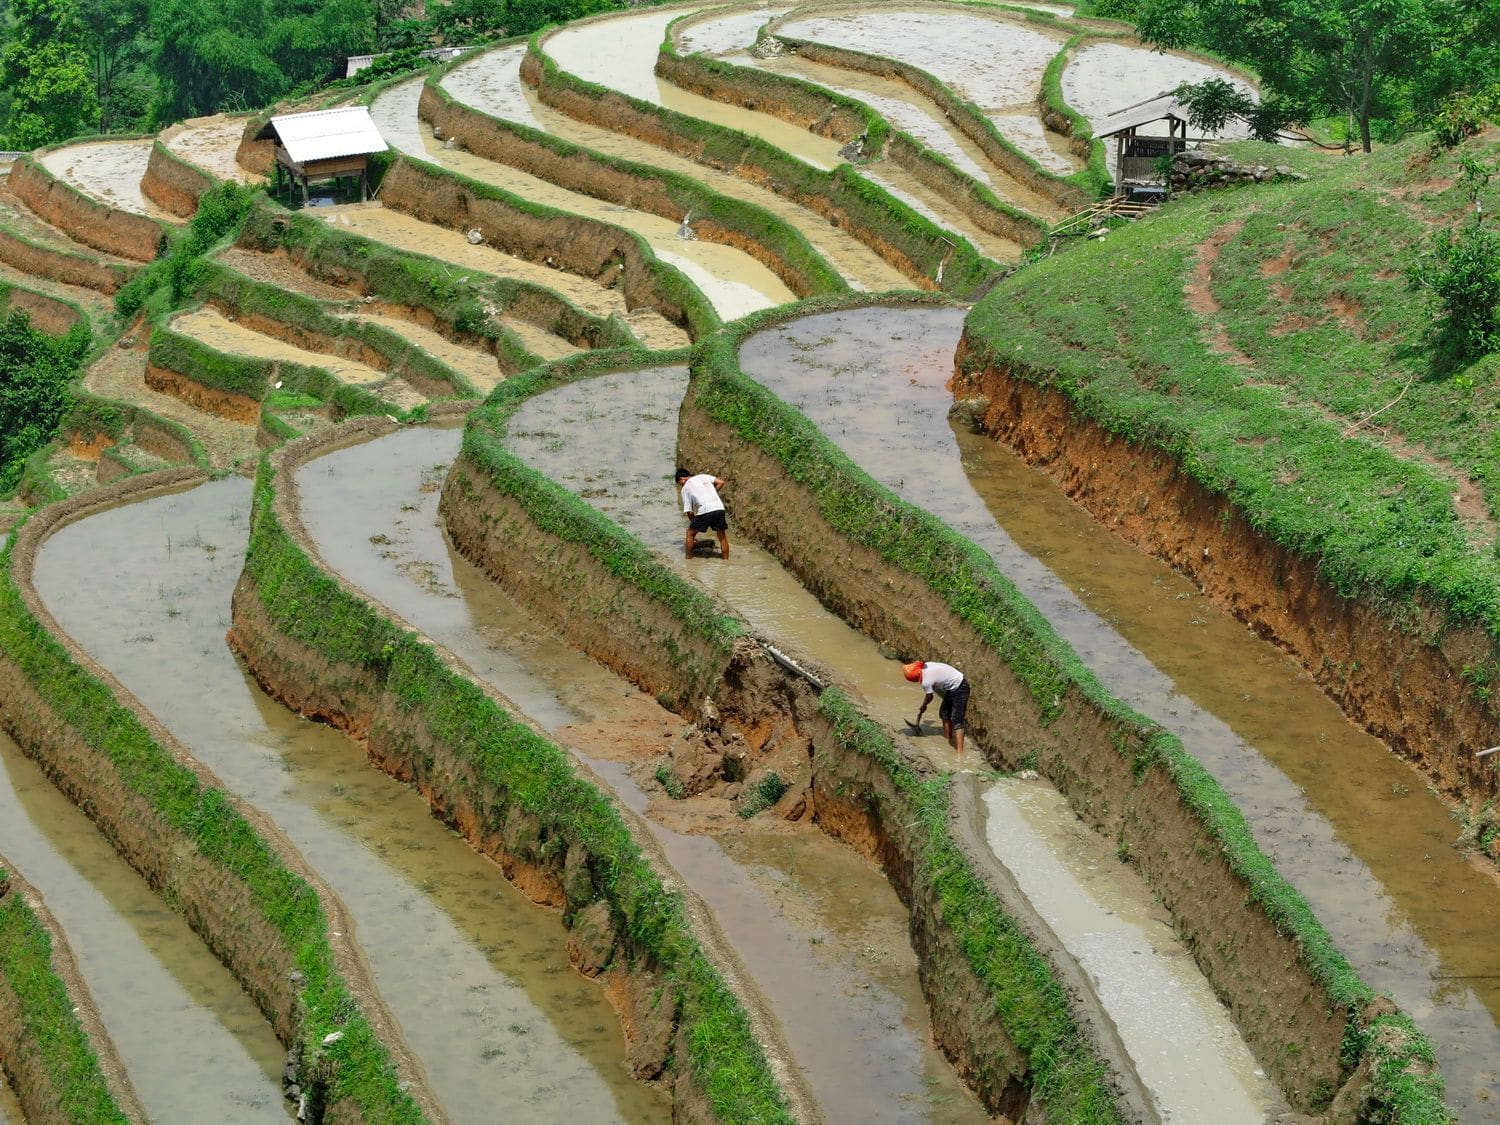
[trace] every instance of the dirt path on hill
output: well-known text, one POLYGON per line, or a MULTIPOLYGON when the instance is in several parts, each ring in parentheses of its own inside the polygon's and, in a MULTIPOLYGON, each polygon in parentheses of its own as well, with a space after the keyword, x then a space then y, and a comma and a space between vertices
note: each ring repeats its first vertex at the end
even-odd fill
MULTIPOLYGON (((1382 447, 1401 460, 1421 463, 1452 485, 1452 504, 1472 546, 1482 550, 1495 541, 1500 531, 1480 487, 1454 464, 1430 453, 1387 428, 1365 426, 1374 416, 1352 420, 1296 393, 1294 389, 1266 377, 1254 360, 1231 342, 1221 316, 1222 309, 1212 290, 1212 269, 1224 248, 1241 230, 1246 220, 1238 220, 1222 225, 1199 244, 1192 269, 1183 285, 1184 301, 1189 310, 1203 318, 1199 330, 1206 348, 1247 372, 1246 385, 1278 388, 1290 400, 1315 411, 1348 438, 1362 437, 1382 447)), ((1262 276, 1279 276, 1288 266, 1282 257, 1263 262, 1262 276)))

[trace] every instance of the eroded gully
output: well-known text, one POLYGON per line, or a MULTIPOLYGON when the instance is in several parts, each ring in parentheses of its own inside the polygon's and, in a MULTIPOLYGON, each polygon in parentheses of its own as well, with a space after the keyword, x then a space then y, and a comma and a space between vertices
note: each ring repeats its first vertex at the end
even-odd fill
MULTIPOLYGON (((381 996, 455 1122, 481 1122, 512 1115, 534 1121, 667 1121, 671 1112, 662 1094, 633 1081, 624 1067, 619 1022, 599 988, 571 970, 560 918, 522 898, 494 865, 433 818, 418 795, 368 765, 359 746, 327 727, 303 721, 263 694, 224 644, 231 594, 243 565, 251 483, 231 478, 101 512, 57 532, 41 549, 37 568, 39 592, 62 627, 114 674, 237 795, 274 820, 347 907, 381 996), (101 572, 100 558, 128 560, 129 565, 101 572)), ((191 1113, 173 1120, 207 1119, 191 1113)))

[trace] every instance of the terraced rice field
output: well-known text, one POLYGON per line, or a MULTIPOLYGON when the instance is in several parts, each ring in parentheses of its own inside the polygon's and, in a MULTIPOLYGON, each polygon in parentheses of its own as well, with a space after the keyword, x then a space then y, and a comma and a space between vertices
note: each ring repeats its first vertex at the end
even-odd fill
MULTIPOLYGON (((955 3, 685 6, 604 14, 379 89, 370 114, 393 151, 394 198, 286 212, 267 200, 211 258, 218 288, 156 301, 122 325, 101 292, 0 260, 0 275, 77 301, 97 329, 79 408, 25 496, 76 498, 26 526, 0 558, 0 853, 44 896, 92 994, 69 998, 102 1021, 151 1119, 481 1121, 1257 1121, 1311 1119, 1368 1094, 1376 1041, 1426 1080, 1416 1031, 1356 1023, 1399 1006, 1430 1041, 1463 1120, 1495 1121, 1500 994, 1485 977, 1500 906, 1493 879, 1447 848, 1444 804, 1406 790, 1406 767, 1341 715, 1289 657, 1246 633, 1179 576, 1113 541, 1042 477, 948 417, 966 306, 1077 202, 1087 146, 1043 125, 1041 75, 1082 25, 1052 4, 1053 21, 955 3), (963 662, 975 692, 965 755, 947 744, 901 665, 914 658, 963 662), (675 466, 722 476, 733 551, 685 551, 675 466), (846 122, 877 114, 911 151, 842 155, 829 96, 846 122), (488 116, 485 138, 433 135, 442 97, 488 116), (665 178, 704 193, 709 216, 646 210, 665 178), (820 304, 797 308, 797 269, 822 278, 820 304), (445 403, 444 368, 485 401, 445 403), (571 166, 545 159, 545 138, 584 149, 571 166), (179 341, 168 373, 153 367, 152 337, 179 341), (259 305, 233 307, 235 275, 259 305), (849 291, 908 291, 872 304, 849 291), (326 372, 284 387, 282 370, 326 372)), ((1103 38, 1077 48, 1061 77, 1064 101, 1090 121, 1220 68, 1103 38)), ((50 174, 109 207, 174 223, 139 192, 151 139, 67 144, 40 157, 50 174)), ((235 161, 247 119, 220 115, 170 127, 162 143, 216 180, 260 181, 235 161)), ((82 246, 0 191, 0 229, 103 269, 139 266, 82 246)), ((25 1118, 0 1087, 0 1121, 25 1118)))

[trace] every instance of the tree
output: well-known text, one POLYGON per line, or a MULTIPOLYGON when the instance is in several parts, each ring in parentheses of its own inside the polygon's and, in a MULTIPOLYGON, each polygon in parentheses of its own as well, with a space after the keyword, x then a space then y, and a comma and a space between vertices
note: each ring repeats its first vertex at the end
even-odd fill
POLYGON ((141 33, 146 29, 148 12, 146 0, 74 0, 81 34, 81 42, 86 52, 99 110, 97 132, 116 130, 139 106, 133 90, 127 90, 127 76, 146 59, 147 47, 141 33))
POLYGON ((66 405, 66 388, 78 369, 89 345, 89 331, 81 325, 62 338, 50 337, 34 330, 25 312, 13 311, 0 322, 0 496, 14 490, 27 458, 54 436, 66 405))
POLYGON ((7 140, 12 148, 27 150, 93 130, 97 125, 97 102, 72 0, 10 0, 10 11, 15 24, 0 56, 0 80, 12 93, 7 140))
POLYGON ((1500 349, 1500 235, 1485 228, 1481 194, 1497 170, 1468 155, 1461 157, 1462 182, 1470 198, 1472 213, 1458 232, 1441 232, 1435 236, 1429 251, 1408 270, 1408 279, 1413 288, 1429 290, 1447 316, 1440 344, 1448 360, 1458 366, 1500 349))
POLYGON ((1427 68, 1443 38, 1430 0, 1199 0, 1189 5, 1177 0, 1144 0, 1139 28, 1142 38, 1163 48, 1204 46, 1235 62, 1250 65, 1261 75, 1265 90, 1273 93, 1289 112, 1303 119, 1344 113, 1356 125, 1364 152, 1371 149, 1373 119, 1391 119, 1409 98, 1408 85, 1427 68))
POLYGON ((158 78, 158 93, 152 108, 152 120, 158 127, 181 119, 220 111, 261 106, 284 94, 292 84, 264 47, 266 12, 259 0, 151 0, 151 29, 157 40, 152 62, 158 78))

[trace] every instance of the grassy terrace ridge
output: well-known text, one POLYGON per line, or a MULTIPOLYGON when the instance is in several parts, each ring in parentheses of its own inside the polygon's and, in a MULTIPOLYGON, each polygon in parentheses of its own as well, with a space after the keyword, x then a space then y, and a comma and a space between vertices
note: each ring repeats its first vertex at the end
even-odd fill
MULTIPOLYGON (((14 534, 0 552, 0 651, 59 721, 97 755, 127 791, 145 802, 178 839, 178 844, 219 868, 225 880, 243 886, 265 922, 283 939, 304 979, 296 998, 295 1033, 304 1089, 315 1090, 326 1081, 327 1102, 370 1122, 415 1123, 424 1120, 417 1103, 402 1089, 386 1047, 379 1040, 339 970, 329 939, 328 919, 316 890, 290 869, 221 789, 208 787, 154 738, 138 714, 121 703, 109 686, 76 661, 31 612, 11 568, 20 536, 14 534), (332 1043, 324 1041, 335 1032, 342 1033, 332 1043)), ((255 990, 249 990, 263 1009, 270 1001, 255 990)), ((163 899, 180 911, 184 905, 167 894, 163 899)))
MULTIPOLYGON (((403 165, 438 185, 448 184, 475 199, 495 204, 503 211, 544 224, 593 232, 605 232, 618 243, 632 248, 645 276, 641 280, 652 299, 642 303, 652 304, 670 321, 684 326, 691 337, 696 339, 713 332, 723 323, 706 296, 679 270, 658 258, 644 238, 624 228, 534 202, 440 166, 402 154, 384 175, 391 176, 403 165), (679 315, 670 315, 661 308, 662 304, 681 310, 679 315)), ((508 246, 508 239, 488 238, 492 246, 508 246)), ((566 253, 566 248, 559 248, 554 252, 560 260, 566 253)), ((630 268, 627 263, 626 287, 631 285, 630 268)), ((397 208, 422 219, 413 209, 397 208)))
POLYGON ((21 1041, 7 1044, 3 1066, 25 1109, 36 1120, 54 1120, 86 1125, 123 1125, 132 1120, 111 1092, 97 1054, 78 1016, 74 998, 54 965, 54 927, 45 922, 26 900, 20 884, 0 859, 0 994, 9 1013, 0 1023, 13 1023, 21 1041))
POLYGON ((394 305, 427 312, 460 342, 484 342, 500 351, 508 334, 493 324, 485 306, 487 301, 503 312, 524 309, 531 313, 520 318, 545 325, 564 338, 591 348, 625 347, 637 342, 620 317, 600 318, 582 310, 556 291, 527 282, 464 269, 465 281, 455 280, 453 267, 438 259, 401 250, 260 200, 251 207, 237 241, 241 247, 266 252, 283 252, 312 277, 337 286, 351 286, 394 305))
MULTIPOLYGON (((538 97, 564 112, 585 117, 584 107, 597 104, 625 114, 658 135, 655 141, 693 160, 729 170, 745 166, 754 170, 756 179, 769 181, 779 193, 806 206, 817 202, 841 216, 838 224, 905 272, 917 271, 924 280, 916 285, 939 287, 926 279, 936 276, 942 266, 941 288, 956 293, 970 293, 1000 268, 962 238, 951 234, 843 162, 831 171, 819 170, 758 137, 708 122, 588 81, 561 69, 545 50, 543 39, 551 32, 545 28, 532 36, 522 74, 534 64, 538 97)), ((621 125, 605 118, 585 118, 618 131, 621 125)))
MULTIPOLYGON (((275 513, 275 474, 266 460, 258 477, 246 573, 278 632, 338 663, 365 669, 403 711, 418 711, 430 732, 457 757, 471 763, 476 775, 540 822, 547 840, 577 840, 588 853, 590 874, 634 952, 662 970, 680 991, 679 1019, 686 1030, 686 1058, 675 1058, 673 1065, 687 1068, 720 1122, 771 1123, 792 1121, 747 1015, 694 938, 680 896, 666 889, 610 800, 576 771, 566 750, 511 713, 460 668, 454 659, 394 622, 318 568, 283 529, 275 513)), ((596 354, 573 365, 574 370, 609 362, 659 362, 664 354, 635 351, 596 354)), ((543 385, 546 376, 531 373, 499 385, 514 400, 519 387, 543 385)))
POLYGON ((969 218, 982 228, 1017 241, 1024 246, 1034 245, 1044 237, 1048 228, 1039 218, 999 198, 992 189, 910 134, 893 127, 878 111, 864 102, 802 78, 713 58, 704 54, 679 54, 675 35, 685 24, 705 18, 705 12, 681 15, 668 25, 657 66, 657 73, 690 90, 749 109, 768 100, 793 108, 793 120, 809 131, 835 139, 863 133, 867 151, 889 152, 894 161, 920 178, 928 168, 943 182, 943 196, 961 208, 964 196, 976 202, 985 215, 982 220, 970 212, 969 218))
MULTIPOLYGON (((769 310, 739 321, 695 349, 692 362, 695 404, 766 455, 814 498, 818 511, 834 530, 922 582, 1002 657, 1029 692, 1041 727, 1055 722, 1064 706, 1087 706, 1116 728, 1115 746, 1122 754, 1134 742, 1132 770, 1139 782, 1150 770, 1164 773, 1244 887, 1245 897, 1283 933, 1294 935, 1299 959, 1327 996, 1328 1005, 1346 1013, 1342 1064, 1347 1075, 1367 1052, 1394 1052, 1399 1061, 1376 1058, 1375 1095, 1399 1122, 1449 1121, 1429 1044, 1404 1013, 1380 1014, 1365 1028, 1360 1020, 1375 996, 1350 967, 1308 905, 1257 846, 1240 811, 1178 739, 1109 694, 1040 613, 1001 572, 987 553, 928 513, 904 502, 858 467, 800 413, 742 372, 738 360, 739 344, 751 334, 789 318, 785 311, 769 310), (1396 1046, 1384 1041, 1387 1027, 1396 1046)), ((857 301, 807 302, 795 315, 865 303, 857 301)), ((997 307, 988 299, 980 309, 997 307)))
MULTIPOLYGON (((1043 125, 1071 136, 1079 153, 1088 155, 1086 167, 1063 177, 1047 169, 1005 137, 980 107, 963 99, 945 83, 928 72, 909 63, 784 35, 778 27, 782 22, 822 11, 824 6, 794 10, 761 30, 795 47, 797 53, 875 74, 893 73, 942 109, 952 122, 998 166, 1032 189, 1056 199, 1060 204, 1081 207, 1105 192, 1110 182, 1103 145, 1093 138, 1086 121, 1062 101, 1060 79, 1070 48, 1086 39, 1112 38, 1112 33, 1096 27, 1085 31, 1051 13, 1009 8, 966 0, 948 0, 941 6, 1021 16, 1023 22, 1033 22, 1058 31, 1075 30, 1046 68, 1038 101, 1040 110, 1054 110, 1054 120, 1043 125)), ((859 5, 832 4, 825 7, 840 9, 859 5)))
MULTIPOLYGON (((835 690, 824 691, 819 705, 841 742, 888 773, 906 803, 900 813, 918 812, 926 838, 915 860, 919 879, 926 875, 941 905, 943 917, 959 937, 973 974, 992 998, 997 1014, 1033 1067, 1033 1090, 1061 1120, 1104 1123, 1118 1120, 1102 1067, 1070 1013, 1065 992, 1042 956, 983 883, 952 838, 948 824, 950 801, 946 777, 923 783, 894 749, 888 732, 872 722, 835 690)), ((733 643, 748 633, 740 619, 726 614, 712 597, 661 562, 655 552, 574 493, 527 466, 504 446, 507 420, 526 399, 564 383, 601 374, 681 360, 681 353, 595 355, 544 367, 501 384, 482 407, 472 413, 464 435, 463 456, 486 473, 496 489, 519 503, 541 533, 581 544, 616 578, 635 587, 661 607, 712 656, 705 660, 684 647, 671 655, 689 667, 686 683, 662 702, 683 709, 694 699, 711 696, 727 665, 733 643)), ((859 298, 842 298, 837 304, 862 303, 859 298)))
POLYGON ((212 260, 205 262, 198 292, 236 317, 268 321, 292 337, 293 344, 306 350, 339 352, 342 342, 355 341, 381 358, 385 366, 370 364, 392 376, 402 376, 433 398, 449 397, 476 398, 479 392, 459 373, 385 326, 359 319, 334 316, 327 301, 252 279, 212 260))
MULTIPOLYGON (((1231 148, 1240 158, 1293 165, 1313 175, 1311 181, 1202 195, 1173 202, 1153 217, 1022 271, 974 308, 966 326, 967 366, 994 364, 1066 396, 1074 409, 1110 433, 1171 456, 1209 491, 1227 496, 1255 527, 1291 551, 1316 559, 1323 575, 1340 594, 1380 602, 1403 628, 1423 628, 1409 612, 1412 593, 1443 609, 1451 624, 1476 624, 1500 643, 1500 550, 1493 530, 1500 511, 1500 361, 1493 354, 1461 369, 1445 365, 1441 321, 1401 277, 1434 228, 1456 228, 1472 209, 1458 180, 1460 151, 1428 159, 1419 138, 1360 159, 1346 160, 1247 142, 1231 148), (1211 237, 1224 241, 1210 264, 1209 289, 1219 309, 1205 318, 1189 310, 1183 292, 1211 237), (1467 514, 1456 511, 1453 494, 1469 486, 1483 497, 1467 514), (1211 346, 1213 325, 1221 326, 1229 346, 1211 346)), ((1500 658, 1469 668, 1466 691, 1486 699, 1500 676, 1500 658)), ((1464 147, 1471 156, 1494 161, 1500 150, 1494 129, 1464 147)), ((1500 188, 1492 184, 1481 198, 1488 211, 1500 206, 1500 188)))
MULTIPOLYGON (((524 124, 494 116, 458 100, 440 84, 443 76, 454 66, 470 60, 461 59, 427 76, 422 99, 437 99, 439 113, 454 112, 558 158, 550 172, 566 169, 572 174, 543 177, 563 187, 618 204, 639 206, 638 194, 663 190, 671 209, 655 213, 671 219, 691 212, 701 227, 700 237, 739 249, 767 265, 798 297, 850 291, 850 287, 795 226, 753 203, 720 194, 685 175, 599 152, 524 124), (601 170, 637 180, 633 190, 604 192, 604 178, 595 174, 601 170), (727 237, 714 237, 715 228, 727 233, 727 237)), ((507 150, 520 145, 491 143, 483 132, 467 128, 461 133, 467 150, 487 159, 505 161, 507 150)), ((529 168, 517 163, 521 171, 530 172, 529 168)))

